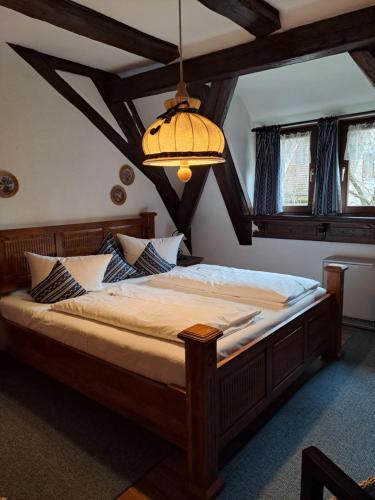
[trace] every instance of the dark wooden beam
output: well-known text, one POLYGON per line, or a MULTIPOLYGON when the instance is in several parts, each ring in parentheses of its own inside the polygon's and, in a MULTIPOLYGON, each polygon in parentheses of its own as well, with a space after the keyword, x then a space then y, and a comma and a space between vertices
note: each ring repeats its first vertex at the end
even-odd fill
POLYGON ((204 5, 210 9, 230 19, 242 27, 249 32, 256 36, 265 36, 279 29, 281 26, 278 10, 263 0, 198 0, 204 5))
POLYGON ((123 132, 128 142, 134 146, 134 153, 139 159, 140 163, 142 163, 143 157, 141 147, 141 136, 134 122, 133 118, 125 104, 121 102, 114 103, 108 102, 106 94, 103 87, 103 81, 94 78, 93 81, 98 90, 111 113, 116 120, 119 126, 123 132))
POLYGON ((148 59, 164 63, 170 62, 177 58, 179 54, 177 46, 173 44, 159 39, 135 29, 118 21, 70 0, 0 0, 0 5, 9 8, 33 18, 41 20, 77 34, 94 40, 138 55, 148 59))
MULTIPOLYGON (((368 47, 375 44, 375 6, 323 20, 302 26, 264 38, 209 54, 186 60, 184 64, 184 77, 187 82, 206 82, 248 74, 315 59, 335 54, 368 47)), ((160 93, 175 88, 178 77, 178 65, 173 64, 166 67, 146 72, 111 83, 107 87, 108 97, 113 101, 121 101, 160 93)))
POLYGON ((99 80, 105 80, 113 78, 115 76, 113 73, 109 72, 79 63, 53 56, 54 55, 43 54, 44 61, 47 61, 49 66, 55 70, 63 71, 84 76, 91 78, 95 78, 99 80))
POLYGON ((226 157, 226 161, 224 165, 217 164, 212 167, 217 182, 222 195, 235 232, 240 245, 251 245, 252 241, 252 225, 250 220, 249 222, 250 209, 240 182, 237 172, 228 144, 226 144, 225 153, 226 157))
MULTIPOLYGON (((68 101, 85 115, 88 120, 99 130, 103 133, 108 140, 146 176, 149 180, 153 182, 167 209, 172 219, 176 223, 176 216, 179 203, 179 199, 168 178, 163 169, 144 166, 142 163, 142 157, 139 142, 135 137, 130 135, 129 126, 129 115, 126 109, 123 113, 119 111, 120 104, 125 107, 123 103, 115 104, 111 111, 116 111, 116 117, 127 138, 129 135, 131 140, 125 139, 57 73, 54 68, 48 64, 52 61, 50 57, 33 50, 16 45, 10 44, 13 49, 27 62, 56 90, 68 101)), ((95 70, 91 76, 98 89, 103 81, 100 77, 95 81, 95 70)), ((66 71, 69 71, 69 61, 65 61, 66 71)), ((87 67, 84 68, 85 76, 87 76, 87 67)), ((114 79, 119 78, 115 75, 111 75, 114 79)), ((75 64, 74 69, 78 69, 75 64)))
MULTIPOLYGON (((222 194, 235 231, 241 244, 251 244, 251 226, 244 217, 249 215, 250 211, 230 153, 227 147, 226 152, 227 162, 219 165, 214 169, 215 176, 222 194)), ((202 102, 201 113, 222 128, 224 124, 237 82, 237 78, 225 80, 216 81, 209 87, 203 84, 194 84, 189 86, 189 91, 192 96, 200 98, 202 102)), ((178 224, 185 233, 190 227, 207 179, 210 167, 195 167, 191 180, 185 185, 177 215, 178 224)))
POLYGON ((350 51, 350 55, 354 61, 372 84, 375 88, 375 50, 372 51, 368 50, 362 50, 360 51, 350 51))

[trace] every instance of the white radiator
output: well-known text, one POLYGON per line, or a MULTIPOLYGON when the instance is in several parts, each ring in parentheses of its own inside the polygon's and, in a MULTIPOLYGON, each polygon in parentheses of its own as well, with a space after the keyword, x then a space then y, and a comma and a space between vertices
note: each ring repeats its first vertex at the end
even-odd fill
POLYGON ((348 266, 345 276, 344 289, 344 324, 350 324, 375 329, 375 259, 367 258, 360 258, 345 256, 334 255, 323 259, 323 266, 330 263, 335 263, 344 264, 348 266))

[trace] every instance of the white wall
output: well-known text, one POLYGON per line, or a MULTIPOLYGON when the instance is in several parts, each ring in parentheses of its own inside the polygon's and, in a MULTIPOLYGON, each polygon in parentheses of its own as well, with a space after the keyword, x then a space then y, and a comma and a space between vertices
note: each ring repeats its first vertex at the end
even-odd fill
MULTIPOLYGON (((169 235, 174 230, 174 226, 153 184, 137 170, 134 185, 125 188, 128 196, 125 205, 117 206, 111 202, 109 193, 112 186, 120 183, 118 176, 120 167, 128 161, 82 114, 59 94, 5 43, 0 43, 0 134, 1 170, 8 170, 17 176, 20 185, 19 192, 10 199, 0 198, 0 228, 10 228, 124 217, 148 210, 157 211, 157 228, 158 235, 169 235)), ((95 88, 89 79, 72 75, 63 75, 108 121, 114 122, 95 88)))

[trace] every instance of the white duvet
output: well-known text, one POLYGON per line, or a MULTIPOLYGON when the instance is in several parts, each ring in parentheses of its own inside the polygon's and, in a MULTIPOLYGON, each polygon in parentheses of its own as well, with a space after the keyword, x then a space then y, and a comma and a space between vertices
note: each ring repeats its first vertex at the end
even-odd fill
POLYGON ((306 278, 288 275, 227 267, 215 265, 198 264, 190 267, 177 267, 167 273, 151 276, 151 282, 156 286, 160 286, 200 293, 221 295, 227 298, 234 297, 258 302, 288 305, 319 286, 319 282, 306 278))
POLYGON ((62 301, 53 305, 50 309, 57 311, 134 331, 145 335, 173 341, 179 341, 177 334, 196 323, 202 323, 222 330, 225 336, 249 325, 260 311, 255 307, 213 297, 205 297, 183 292, 151 287, 146 284, 129 284, 125 283, 97 293, 92 293, 76 298, 62 301))

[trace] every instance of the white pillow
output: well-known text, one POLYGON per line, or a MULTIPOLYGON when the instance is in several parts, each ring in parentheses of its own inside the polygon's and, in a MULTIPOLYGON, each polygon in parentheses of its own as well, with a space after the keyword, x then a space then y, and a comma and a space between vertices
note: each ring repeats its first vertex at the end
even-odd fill
POLYGON ((177 261, 177 255, 179 247, 184 235, 182 234, 175 236, 163 238, 145 239, 137 238, 121 234, 117 234, 118 239, 122 247, 125 259, 129 264, 133 265, 137 260, 149 242, 151 242, 160 256, 164 258, 168 262, 175 265, 177 261))
POLYGON ((88 291, 101 289, 103 278, 107 267, 112 257, 112 254, 100 255, 79 256, 75 257, 50 257, 28 252, 24 252, 30 268, 32 282, 31 287, 33 288, 44 279, 48 276, 54 265, 58 260, 63 264, 76 281, 84 288, 88 291))

